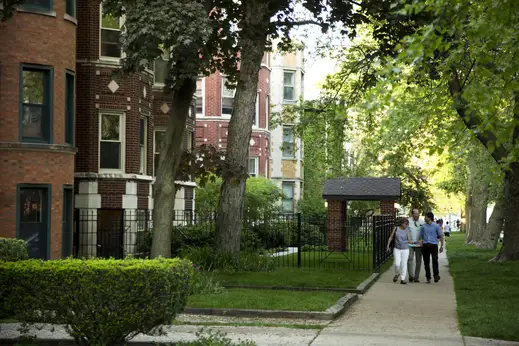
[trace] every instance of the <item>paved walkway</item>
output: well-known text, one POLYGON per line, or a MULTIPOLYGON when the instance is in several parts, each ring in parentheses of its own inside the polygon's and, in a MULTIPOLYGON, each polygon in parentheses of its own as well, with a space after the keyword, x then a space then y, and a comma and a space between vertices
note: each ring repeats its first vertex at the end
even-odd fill
POLYGON ((448 270, 448 263, 445 252, 439 256, 440 274, 441 280, 437 283, 426 284, 423 267, 419 283, 410 283, 403 285, 391 282, 394 275, 393 269, 386 271, 365 295, 360 297, 350 310, 323 330, 311 346, 324 345, 328 346, 339 345, 422 345, 463 346, 464 344, 458 328, 455 296, 452 278, 448 270))

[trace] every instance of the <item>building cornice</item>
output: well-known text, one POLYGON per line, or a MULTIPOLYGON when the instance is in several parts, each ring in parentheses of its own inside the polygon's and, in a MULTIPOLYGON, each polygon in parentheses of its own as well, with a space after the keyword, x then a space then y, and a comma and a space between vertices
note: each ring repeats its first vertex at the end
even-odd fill
MULTIPOLYGON (((103 179, 136 180, 145 181, 149 182, 153 184, 155 181, 155 177, 150 176, 146 175, 133 174, 119 173, 106 173, 84 172, 75 172, 75 178, 81 179, 98 180, 103 179)), ((197 187, 196 182, 180 181, 175 181, 174 183, 179 185, 197 187)))

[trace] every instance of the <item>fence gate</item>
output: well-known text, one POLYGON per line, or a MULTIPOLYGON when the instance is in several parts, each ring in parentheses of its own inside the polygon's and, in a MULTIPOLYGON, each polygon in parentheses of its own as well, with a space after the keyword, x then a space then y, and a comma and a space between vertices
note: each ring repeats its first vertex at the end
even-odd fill
POLYGON ((123 258, 124 250, 123 238, 124 236, 124 211, 122 210, 98 209, 97 234, 97 257, 107 258, 112 257, 118 259, 123 258))
POLYGON ((390 215, 374 215, 373 218, 373 271, 375 272, 392 257, 392 252, 386 251, 387 243, 392 231, 395 226, 395 218, 390 215))

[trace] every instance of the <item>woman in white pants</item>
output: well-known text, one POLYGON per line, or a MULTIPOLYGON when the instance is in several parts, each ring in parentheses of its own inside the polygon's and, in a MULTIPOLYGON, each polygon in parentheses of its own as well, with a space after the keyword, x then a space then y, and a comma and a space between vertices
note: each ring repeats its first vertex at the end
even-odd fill
POLYGON ((395 240, 394 245, 393 253, 394 257, 394 263, 395 275, 392 282, 396 282, 400 275, 401 284, 406 284, 407 267, 407 263, 409 256, 409 244, 414 244, 415 242, 411 241, 410 233, 408 228, 409 222, 407 218, 403 218, 399 220, 399 224, 391 234, 388 240, 387 251, 390 251, 390 244, 393 239, 395 240))

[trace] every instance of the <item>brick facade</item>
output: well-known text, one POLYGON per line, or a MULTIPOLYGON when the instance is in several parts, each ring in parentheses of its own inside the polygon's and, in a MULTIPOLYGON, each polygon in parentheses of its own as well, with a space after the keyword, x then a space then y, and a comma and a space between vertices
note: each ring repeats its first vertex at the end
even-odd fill
POLYGON ((397 202, 394 200, 382 200, 384 201, 380 201, 380 211, 382 215, 391 215, 394 217, 396 217, 396 211, 397 211, 394 205, 397 202))
MULTIPOLYGON (((205 144, 212 145, 221 150, 225 150, 227 143, 228 129, 230 116, 222 115, 222 88, 223 76, 219 73, 215 73, 203 79, 203 114, 197 114, 195 137, 195 142, 197 146, 205 144)), ((258 173, 260 176, 269 177, 270 137, 269 123, 270 119, 270 69, 264 63, 259 73, 258 88, 258 123, 253 128, 250 144, 250 158, 257 158, 258 162, 258 173), (267 97, 269 97, 269 103, 267 106, 267 97)), ((270 59, 270 54, 266 54, 263 60, 266 64, 266 59, 270 59)))
POLYGON ((328 250, 331 252, 342 252, 346 251, 347 247, 347 224, 346 220, 347 210, 347 201, 332 200, 328 200, 328 220, 327 233, 328 250))
MULTIPOLYGON (((50 220, 41 221, 44 231, 37 236, 49 240, 42 253, 44 258, 56 258, 61 255, 62 247, 63 187, 74 183, 74 160, 75 148, 65 143, 65 87, 66 71, 73 74, 76 70, 75 65, 76 29, 75 19, 65 16, 65 0, 53 0, 53 11, 44 13, 40 10, 28 10, 17 12, 11 20, 0 23, 0 97, 0 174, 2 178, 0 185, 0 237, 17 237, 20 226, 16 214, 23 213, 17 192, 17 186, 25 185, 30 186, 40 185, 48 188, 50 204, 46 207, 50 210, 50 220), (45 143, 21 143, 21 104, 21 64, 51 68, 50 83, 47 87, 50 91, 49 98, 53 104, 50 108, 50 140, 45 143)), ((32 204, 33 208, 40 205, 32 204)), ((43 210, 43 206, 36 209, 43 210)))

